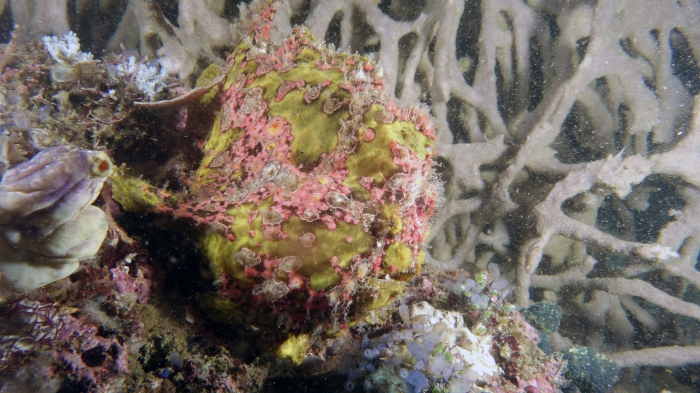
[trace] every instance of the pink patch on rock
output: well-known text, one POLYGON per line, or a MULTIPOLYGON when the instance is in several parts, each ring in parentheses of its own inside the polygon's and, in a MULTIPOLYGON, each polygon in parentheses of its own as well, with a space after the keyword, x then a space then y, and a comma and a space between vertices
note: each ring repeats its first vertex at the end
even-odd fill
POLYGON ((369 127, 365 129, 362 135, 362 137, 365 142, 369 142, 373 140, 374 139, 376 135, 375 131, 371 128, 370 129, 369 127))
POLYGON ((359 182, 360 185, 365 188, 369 190, 372 188, 372 183, 373 185, 374 179, 371 177, 362 177, 359 182))
POLYGON ((127 271, 118 267, 110 270, 113 284, 119 293, 123 295, 130 293, 137 295, 137 301, 139 304, 143 304, 147 303, 150 289, 150 285, 148 281, 140 270, 136 278, 130 276, 127 271))

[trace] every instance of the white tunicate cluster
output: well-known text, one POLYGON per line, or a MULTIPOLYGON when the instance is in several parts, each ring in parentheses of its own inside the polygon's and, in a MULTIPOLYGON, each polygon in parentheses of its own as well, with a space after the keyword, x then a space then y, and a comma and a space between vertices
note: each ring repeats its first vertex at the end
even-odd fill
POLYGON ((474 294, 469 297, 471 303, 474 308, 483 309, 484 309, 488 306, 490 299, 489 295, 484 295, 474 294))
POLYGON ((500 268, 495 263, 490 263, 487 267, 487 272, 478 273, 473 278, 467 278, 467 274, 463 271, 458 272, 454 281, 448 280, 443 284, 444 288, 461 298, 469 299, 472 309, 484 309, 488 307, 493 297, 496 296, 498 300, 504 300, 510 293, 510 289, 511 283, 507 278, 501 275, 500 268))
POLYGON ((440 353, 435 357, 431 363, 430 369, 430 373, 431 377, 439 381, 449 380, 455 367, 453 363, 448 361, 444 355, 445 354, 440 353))
POLYGON ((19 110, 14 110, 12 114, 13 125, 19 130, 25 131, 31 129, 31 124, 30 120, 28 116, 25 111, 19 110))
POLYGON ((478 336, 465 327, 462 315, 455 312, 444 312, 436 310, 425 301, 411 305, 403 304, 399 306, 398 311, 403 323, 398 330, 372 338, 366 335, 353 344, 355 349, 352 355, 343 361, 348 364, 346 376, 357 386, 360 379, 364 378, 363 386, 366 390, 418 392, 437 384, 446 387, 446 391, 463 392, 470 390, 473 382, 499 372, 491 352, 491 338, 487 334, 478 336))

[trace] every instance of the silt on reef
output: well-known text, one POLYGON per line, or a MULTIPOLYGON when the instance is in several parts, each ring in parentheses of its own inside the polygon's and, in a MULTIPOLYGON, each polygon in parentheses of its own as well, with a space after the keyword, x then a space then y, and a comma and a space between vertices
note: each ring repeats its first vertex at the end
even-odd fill
POLYGON ((246 313, 242 309, 263 309, 289 328, 318 329, 321 315, 332 315, 334 322, 356 321, 369 311, 382 307, 403 293, 406 282, 419 273, 424 256, 423 245, 440 192, 432 170, 434 124, 423 107, 399 108, 384 92, 383 70, 369 58, 340 52, 317 41, 305 28, 299 27, 278 47, 268 40, 275 4, 267 8, 246 37, 233 49, 221 94, 221 104, 209 137, 203 148, 204 158, 195 176, 182 181, 189 184, 189 192, 164 198, 154 207, 155 198, 134 197, 134 190, 123 186, 113 188, 116 201, 135 201, 178 217, 195 219, 206 231, 201 244, 217 279, 218 293, 199 298, 214 320, 230 320, 246 313))

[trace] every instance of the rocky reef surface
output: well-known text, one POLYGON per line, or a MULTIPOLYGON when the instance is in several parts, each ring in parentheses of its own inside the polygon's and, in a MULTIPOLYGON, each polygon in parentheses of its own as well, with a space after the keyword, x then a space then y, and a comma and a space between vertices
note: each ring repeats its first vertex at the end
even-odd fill
MULTIPOLYGON (((638 383, 656 387, 698 384, 687 374, 700 357, 690 332, 700 318, 693 237, 696 176, 673 159, 680 154, 693 163, 700 117, 680 108, 673 120, 651 106, 668 98, 648 75, 641 86, 635 73, 613 68, 646 52, 638 41, 624 40, 628 21, 618 8, 603 4, 553 5, 483 1, 478 3, 336 2, 255 1, 232 8, 226 2, 183 0, 174 8, 162 1, 120 1, 103 20, 115 34, 86 36, 85 4, 67 7, 50 21, 37 2, 0 1, 0 16, 22 23, 9 35, 0 62, 0 392, 344 392, 605 392, 638 383), (629 234, 629 226, 654 198, 666 198, 675 212, 645 239, 629 234), (483 35, 479 53, 468 50, 459 56, 443 40, 483 35), (611 67, 597 61, 611 50, 600 42, 617 36, 624 52, 611 67), (583 135, 591 129, 601 134, 617 121, 621 130, 602 148, 583 135), (593 109, 602 111, 619 100, 622 112, 588 121, 593 109), (528 31, 533 58, 524 59, 521 32, 528 31), (677 143, 670 131, 674 122, 687 143, 677 143), (578 21, 576 31, 554 29, 565 22, 578 21), (672 377, 655 375, 662 365, 672 377), (559 44, 560 56, 548 51, 559 44), (508 19, 518 9, 522 18, 508 19)), ((674 53, 693 46, 677 36, 691 31, 679 20, 674 53)), ((54 2, 48 9, 61 10, 65 2, 54 2)), ((692 70, 677 77, 692 82, 692 70)))

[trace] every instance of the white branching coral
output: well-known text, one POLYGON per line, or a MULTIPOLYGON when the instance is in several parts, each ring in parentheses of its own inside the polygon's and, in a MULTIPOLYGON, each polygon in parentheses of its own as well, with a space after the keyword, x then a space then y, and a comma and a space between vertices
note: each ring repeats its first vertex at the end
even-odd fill
MULTIPOLYGON (((619 366, 661 364, 645 354, 643 363, 627 361, 637 353, 659 355, 658 360, 682 353, 676 364, 698 362, 700 354, 690 349, 695 336, 680 336, 679 341, 653 341, 642 337, 657 337, 686 323, 700 328, 700 273, 697 267, 700 243, 695 240, 699 187, 696 162, 700 162, 700 103, 692 103, 700 88, 700 72, 697 61, 700 50, 700 5, 692 1, 650 1, 631 7, 628 1, 575 1, 567 2, 504 0, 418 2, 395 0, 377 6, 371 0, 312 1, 305 23, 316 35, 352 51, 375 51, 386 71, 388 85, 402 102, 429 101, 439 127, 437 149, 444 166, 446 205, 438 214, 431 234, 430 265, 448 267, 472 263, 483 269, 492 261, 515 271, 514 300, 523 307, 541 299, 559 303, 576 328, 568 333, 583 337, 589 346, 615 353, 619 366), (668 318, 662 325, 659 314, 668 318)), ((554 340, 565 346, 566 333, 554 340)))
POLYGON ((74 32, 70 31, 61 38, 54 36, 45 36, 42 40, 53 59, 62 64, 71 64, 81 62, 92 61, 94 56, 90 53, 85 53, 80 50, 80 43, 77 36, 74 32))
POLYGON ((183 0, 178 2, 178 16, 177 25, 171 23, 158 12, 159 8, 154 0, 129 0, 125 12, 117 29, 107 44, 107 50, 116 51, 123 45, 128 48, 137 48, 144 57, 157 58, 160 65, 167 73, 177 75, 184 81, 202 71, 197 64, 224 63, 218 55, 219 51, 231 44, 232 38, 231 32, 232 24, 220 15, 224 10, 223 2, 209 2, 205 0, 183 0), (154 42, 159 42, 155 47, 154 42), (157 40, 152 39, 157 36, 157 40))
MULTIPOLYGON (((42 39, 47 49, 52 57, 61 67, 57 68, 52 74, 54 80, 63 81, 71 79, 65 76, 70 73, 70 68, 64 68, 80 63, 89 62, 93 63, 97 62, 91 53, 85 53, 80 50, 80 42, 77 35, 71 31, 65 34, 63 38, 58 38, 54 36, 46 36, 42 39)), ((153 101, 158 93, 164 88, 168 73, 162 68, 156 65, 149 65, 137 62, 135 56, 130 56, 128 60, 116 65, 117 75, 131 81, 136 87, 139 90, 153 101)))
POLYGON ((116 65, 117 72, 120 77, 131 78, 136 87, 153 101, 155 97, 165 86, 165 82, 169 74, 162 68, 155 66, 150 66, 141 63, 137 63, 134 56, 130 56, 128 61, 116 65))

